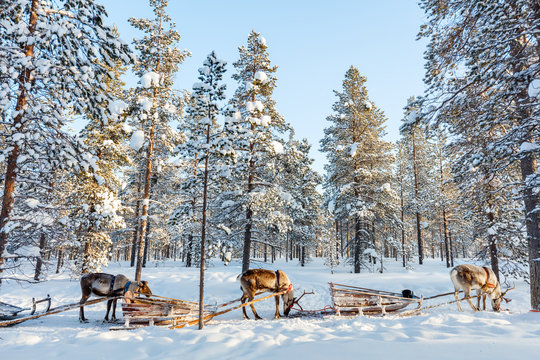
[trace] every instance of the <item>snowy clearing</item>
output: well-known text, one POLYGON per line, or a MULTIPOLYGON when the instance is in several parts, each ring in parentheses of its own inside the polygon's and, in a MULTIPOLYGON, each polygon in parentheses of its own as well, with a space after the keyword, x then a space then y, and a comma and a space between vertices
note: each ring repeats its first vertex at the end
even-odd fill
MULTIPOLYGON (((517 280, 515 290, 507 294, 514 300, 504 306, 509 312, 495 313, 491 311, 473 313, 466 302, 461 303, 465 311, 461 314, 453 304, 427 311, 421 315, 404 318, 396 316, 343 318, 332 316, 313 318, 284 318, 272 321, 274 303, 272 299, 254 304, 264 321, 243 321, 240 309, 215 318, 200 332, 195 326, 171 331, 166 327, 147 327, 129 331, 109 331, 110 324, 102 324, 106 306, 104 302, 84 309, 90 323, 79 324, 77 310, 52 315, 20 324, 10 328, 0 328, 0 343, 4 359, 68 359, 104 359, 116 357, 131 359, 174 359, 183 358, 206 359, 265 359, 303 357, 315 359, 366 357, 372 359, 429 359, 453 359, 465 356, 475 359, 537 358, 540 348, 540 314, 529 312, 528 284, 517 280)), ((415 271, 403 270, 397 262, 387 260, 385 274, 373 273, 351 274, 349 267, 342 267, 333 276, 318 258, 302 269, 296 262, 265 264, 264 268, 285 270, 295 286, 296 295, 313 290, 316 295, 306 295, 301 302, 304 309, 319 309, 331 303, 328 285, 329 281, 397 292, 410 288, 418 295, 429 296, 450 291, 452 287, 446 267, 439 260, 428 260, 425 266, 414 265, 415 271)), ((154 294, 188 300, 198 300, 198 268, 183 268, 181 262, 151 262, 143 272, 143 279, 148 280, 154 294)), ((65 273, 52 276, 49 281, 36 285, 18 285, 12 282, 3 284, 0 301, 29 307, 32 298, 51 294, 54 306, 76 302, 80 297, 79 283, 65 273)), ((211 304, 222 303, 239 297, 241 293, 236 278, 240 271, 240 265, 234 261, 227 268, 216 262, 206 271, 206 301, 211 304)), ((110 265, 104 272, 133 276, 134 270, 124 263, 110 265)), ((444 297, 424 303, 430 305, 452 300, 452 297, 444 297)), ((255 263, 253 267, 259 267, 263 263, 255 263)))

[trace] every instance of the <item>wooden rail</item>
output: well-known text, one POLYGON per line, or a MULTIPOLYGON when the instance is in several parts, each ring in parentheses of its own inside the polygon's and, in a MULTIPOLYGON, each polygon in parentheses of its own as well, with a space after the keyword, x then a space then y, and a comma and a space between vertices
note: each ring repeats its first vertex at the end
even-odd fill
POLYGON ((70 310, 99 303, 108 300, 114 299, 114 297, 109 298, 99 298, 88 301, 81 305, 79 302, 71 304, 63 305, 53 308, 48 311, 43 313, 25 317, 18 318, 13 320, 0 322, 0 327, 5 327, 21 323, 28 320, 35 319, 45 316, 51 315, 70 310))
MULTIPOLYGON (((232 308, 220 311, 203 317, 203 322, 206 322, 215 317, 229 312, 238 309, 269 298, 286 294, 290 291, 290 289, 279 292, 270 294, 261 298, 250 301, 233 307, 232 308)), ((200 319, 196 319, 182 324, 176 325, 171 326, 170 329, 182 328, 186 326, 190 326, 198 323, 200 319)), ((222 305, 229 305, 235 302, 240 301, 240 299, 237 299, 222 305)))

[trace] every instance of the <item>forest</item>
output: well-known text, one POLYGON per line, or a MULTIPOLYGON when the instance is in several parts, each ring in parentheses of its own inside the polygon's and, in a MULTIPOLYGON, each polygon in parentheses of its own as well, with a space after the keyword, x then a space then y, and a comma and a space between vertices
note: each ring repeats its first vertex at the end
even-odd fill
POLYGON ((0 165, 2 200, 0 216, 0 293, 4 282, 45 283, 49 275, 67 270, 75 277, 100 270, 112 262, 127 261, 139 281, 148 261, 175 260, 179 267, 205 268, 208 264, 241 261, 242 271, 283 259, 304 266, 315 258, 323 258, 329 272, 346 264, 353 273, 385 271, 385 262, 393 259, 404 268, 423 265, 427 258, 440 259, 449 269, 459 257, 488 263, 497 275, 524 278, 530 285, 531 309, 540 310, 540 240, 539 209, 540 172, 537 160, 540 153, 540 4, 536 1, 419 1, 426 19, 417 37, 426 40, 424 94, 406 94, 399 142, 385 140, 386 115, 369 96, 363 71, 352 65, 344 71, 341 89, 327 89, 336 100, 322 117, 327 125, 320 139, 300 139, 282 114, 272 94, 279 83, 265 35, 252 30, 238 49, 238 58, 224 60, 212 51, 195 74, 183 74, 198 79, 191 89, 176 89, 174 79, 190 52, 181 48, 181 38, 164 0, 149 0, 153 13, 149 18, 130 18, 129 23, 143 35, 130 44, 122 43, 117 29, 108 25, 105 7, 92 1, 0 0, 0 165), (327 155, 324 175, 314 171, 309 153, 313 146, 327 155), (234 94, 227 99, 223 77, 229 71, 236 82, 234 94), (128 73, 136 75, 138 82, 129 88, 124 79, 128 73), (80 133, 71 129, 75 123, 84 124, 80 133))

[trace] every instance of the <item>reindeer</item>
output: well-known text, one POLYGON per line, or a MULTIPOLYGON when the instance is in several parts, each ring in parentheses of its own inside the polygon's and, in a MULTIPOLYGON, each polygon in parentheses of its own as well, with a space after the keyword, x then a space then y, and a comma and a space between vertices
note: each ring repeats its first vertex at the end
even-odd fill
MULTIPOLYGON (((90 273, 82 276, 80 282, 82 294, 80 302, 81 305, 85 303, 92 294, 99 296, 105 296, 110 297, 115 296, 124 296, 127 292, 144 294, 149 297, 152 293, 148 285, 147 281, 141 281, 131 282, 126 276, 119 274, 115 276, 111 274, 101 273, 90 273)), ((112 304, 113 306, 112 321, 116 320, 115 312, 117 303, 117 298, 108 300, 107 305, 107 310, 104 321, 109 321, 108 317, 112 304)), ((80 306, 80 311, 79 320, 82 322, 88 322, 84 315, 84 306, 80 306)))
MULTIPOLYGON (((262 269, 251 269, 236 277, 240 282, 243 293, 241 300, 242 303, 253 300, 257 292, 280 292, 288 290, 285 294, 281 295, 283 303, 283 313, 287 317, 295 301, 292 284, 286 274, 280 270, 274 271, 262 269)), ((280 319, 279 308, 279 296, 275 296, 275 302, 276 306, 274 319, 280 319)), ((252 303, 250 305, 255 319, 260 320, 262 319, 257 313, 252 303)), ((244 319, 249 319, 246 313, 246 307, 242 307, 244 319)))
POLYGON ((461 288, 464 292, 464 299, 466 299, 474 311, 480 311, 480 296, 483 300, 483 310, 486 310, 486 293, 490 297, 492 305, 493 311, 501 311, 500 304, 503 299, 508 302, 504 297, 508 291, 514 289, 515 287, 507 289, 506 291, 502 292, 496 276, 492 269, 487 267, 481 267, 469 264, 455 266, 450 272, 450 276, 454 286, 458 309, 463 312, 461 307, 458 294, 461 288), (470 299, 470 291, 476 288, 477 296, 477 306, 475 307, 470 299))

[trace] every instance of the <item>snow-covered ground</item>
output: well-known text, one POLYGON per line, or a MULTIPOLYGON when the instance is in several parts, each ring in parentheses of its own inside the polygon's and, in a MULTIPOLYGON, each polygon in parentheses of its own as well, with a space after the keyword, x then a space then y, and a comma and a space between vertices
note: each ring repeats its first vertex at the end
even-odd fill
MULTIPOLYGON (((511 311, 496 313, 490 311, 473 313, 467 303, 462 303, 465 312, 460 313, 454 304, 427 311, 419 315, 405 318, 396 316, 343 318, 332 316, 321 318, 284 318, 272 321, 274 301, 270 299, 255 304, 264 321, 243 321, 240 309, 214 319, 201 332, 195 327, 173 330, 163 327, 147 327, 129 331, 109 331, 110 324, 102 324, 106 303, 84 308, 90 323, 79 324, 77 309, 33 320, 8 328, 0 328, 0 351, 2 359, 151 359, 331 359, 335 358, 400 359, 538 359, 540 352, 540 313, 529 312, 528 284, 517 280, 515 290, 508 294, 514 301, 502 306, 511 311)), ((316 259, 303 269, 295 262, 279 262, 264 268, 285 270, 293 282, 297 293, 314 290, 315 295, 306 295, 301 303, 305 309, 319 309, 331 303, 328 287, 329 281, 377 289, 399 292, 403 289, 412 289, 417 294, 428 296, 451 291, 452 287, 446 267, 439 260, 428 260, 424 266, 415 265, 415 270, 405 270, 390 259, 386 263, 387 270, 384 274, 374 273, 351 274, 350 267, 339 268, 334 275, 323 264, 322 259, 316 259)), ((143 270, 143 279, 148 280, 154 294, 190 300, 198 300, 198 269, 185 268, 178 262, 152 263, 143 270)), ((77 302, 80 297, 79 283, 67 274, 52 275, 49 281, 35 285, 19 285, 12 282, 4 283, 0 289, 0 301, 25 306, 29 306, 32 297, 41 297, 51 293, 53 306, 77 302)), ((221 303, 237 298, 241 295, 236 277, 240 271, 240 264, 233 262, 227 267, 216 263, 206 271, 206 303, 221 303)), ((103 271, 111 273, 122 273, 132 277, 135 271, 124 264, 114 263, 103 271)), ((426 301, 425 306, 452 300, 452 296, 426 301)))

